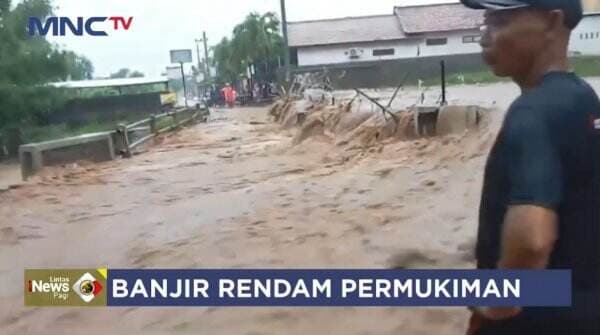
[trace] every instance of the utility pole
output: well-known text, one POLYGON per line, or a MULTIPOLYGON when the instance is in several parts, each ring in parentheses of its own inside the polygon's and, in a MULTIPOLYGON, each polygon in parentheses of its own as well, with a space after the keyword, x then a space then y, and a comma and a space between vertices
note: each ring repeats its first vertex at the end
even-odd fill
POLYGON ((186 82, 186 78, 185 78, 183 62, 180 62, 180 66, 182 78, 184 94, 185 106, 188 107, 187 95, 186 82))
POLYGON ((210 71, 208 49, 207 44, 207 40, 206 33, 204 30, 203 35, 204 48, 205 56, 205 64, 206 70, 205 68, 206 73, 205 76, 205 80, 211 79, 210 78, 211 76, 210 71))
POLYGON ((284 57, 285 77, 286 81, 290 81, 290 55, 288 42, 287 19, 286 13, 285 0, 280 0, 281 7, 282 23, 282 29, 284 44, 284 57))
POLYGON ((201 71, 202 68, 201 63, 200 53, 199 44, 202 40, 200 39, 195 39, 196 48, 197 52, 198 71, 201 71))
MULTIPOLYGON (((200 52, 199 45, 200 39, 195 39, 196 48, 197 54, 197 61, 198 65, 196 73, 193 75, 198 76, 201 71, 203 70, 201 64, 200 52)), ((201 95, 200 82, 199 84, 197 76, 194 80, 196 88, 196 94, 199 98, 201 95)), ((205 79, 206 81, 206 76, 205 79)))

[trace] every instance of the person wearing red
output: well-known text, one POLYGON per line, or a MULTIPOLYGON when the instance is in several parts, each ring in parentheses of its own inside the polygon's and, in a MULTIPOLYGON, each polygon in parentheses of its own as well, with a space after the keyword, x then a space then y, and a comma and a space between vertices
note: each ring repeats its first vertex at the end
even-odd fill
POLYGON ((231 86, 228 82, 222 90, 222 93, 224 97, 226 103, 229 108, 233 108, 235 104, 237 93, 231 86))

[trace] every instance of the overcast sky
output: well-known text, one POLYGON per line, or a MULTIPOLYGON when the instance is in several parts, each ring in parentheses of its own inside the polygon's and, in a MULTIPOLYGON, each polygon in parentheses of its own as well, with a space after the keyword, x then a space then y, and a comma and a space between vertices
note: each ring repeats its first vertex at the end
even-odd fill
MULTIPOLYGON (((230 35, 234 26, 243 20, 248 13, 254 11, 261 13, 272 11, 280 13, 280 0, 169 0, 53 0, 56 16, 78 17, 103 16, 134 16, 130 31, 109 31, 110 37, 80 37, 68 36, 47 38, 63 47, 84 55, 92 61, 96 69, 95 76, 105 76, 124 67, 144 72, 148 76, 159 75, 169 65, 169 49, 193 49, 196 63, 195 38, 201 38, 202 31, 206 31, 210 45, 214 45, 224 37, 230 35)), ((455 0, 286 0, 288 21, 310 20, 315 19, 392 13, 394 6, 449 2, 457 2, 455 0)))

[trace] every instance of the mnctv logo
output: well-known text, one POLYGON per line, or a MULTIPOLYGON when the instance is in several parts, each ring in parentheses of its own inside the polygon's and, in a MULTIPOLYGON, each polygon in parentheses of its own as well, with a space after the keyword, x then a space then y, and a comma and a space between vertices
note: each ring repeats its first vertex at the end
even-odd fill
POLYGON ((52 16, 47 18, 42 22, 41 18, 34 17, 30 17, 28 23, 28 30, 29 36, 45 36, 50 33, 54 36, 67 36, 67 31, 76 36, 82 36, 86 35, 93 36, 108 36, 107 29, 116 31, 121 29, 126 31, 129 30, 133 21, 133 17, 126 18, 121 16, 101 17, 92 17, 86 18, 82 17, 78 17, 73 20, 67 17, 60 17, 52 16), (112 21, 112 25, 107 26, 106 21, 112 21))

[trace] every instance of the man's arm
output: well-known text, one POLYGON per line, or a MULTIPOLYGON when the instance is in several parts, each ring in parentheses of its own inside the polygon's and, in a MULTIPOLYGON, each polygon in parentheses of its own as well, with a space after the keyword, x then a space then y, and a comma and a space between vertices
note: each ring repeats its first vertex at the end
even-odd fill
POLYGON ((510 191, 508 209, 505 215, 502 229, 500 258, 498 269, 544 269, 547 265, 558 234, 558 219, 557 210, 562 202, 564 178, 558 139, 561 129, 554 129, 548 118, 542 110, 517 110, 507 129, 508 169, 510 191))
MULTIPOLYGON (((517 269, 536 270, 546 268, 558 236, 558 216, 556 210, 562 201, 563 195, 563 173, 559 149, 555 141, 558 131, 551 131, 550 126, 542 113, 531 110, 518 110, 507 129, 507 140, 510 187, 510 205, 505 215, 502 229, 500 261, 496 266, 500 269, 513 270, 517 269)), ((487 319, 503 319, 515 316, 521 311, 519 307, 511 308, 485 308, 480 311, 487 319)))
MULTIPOLYGON (((558 236, 558 218, 555 211, 544 207, 529 205, 517 205, 509 208, 504 221, 501 244, 502 248, 498 269, 512 270, 521 269, 546 269, 555 243, 558 236)), ((521 311, 520 307, 491 307, 477 309, 478 313, 488 319, 499 320, 510 318, 518 315, 521 311)))
POLYGON ((500 260, 498 266, 499 269, 545 269, 547 265, 556 240, 558 236, 558 218, 555 211, 547 208, 530 205, 519 205, 510 207, 506 215, 504 222, 501 244, 502 247, 500 260))

